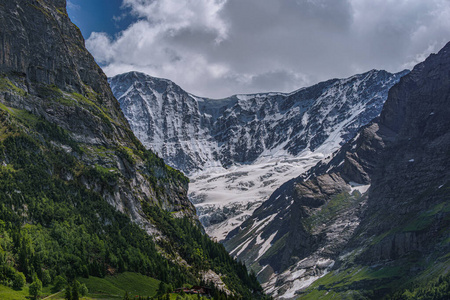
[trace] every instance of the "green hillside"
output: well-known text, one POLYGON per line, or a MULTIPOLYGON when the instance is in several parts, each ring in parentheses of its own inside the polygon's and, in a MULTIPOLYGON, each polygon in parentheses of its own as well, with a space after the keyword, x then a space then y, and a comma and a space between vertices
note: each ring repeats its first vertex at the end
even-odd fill
POLYGON ((103 293, 98 289, 103 287, 107 297, 115 297, 130 290, 150 296, 154 294, 156 282, 162 281, 166 286, 179 287, 186 285, 211 284, 202 281, 204 272, 214 272, 232 298, 262 298, 261 288, 255 277, 248 274, 246 268, 228 255, 223 246, 213 242, 203 233, 195 215, 195 210, 187 195, 188 178, 178 171, 166 165, 163 160, 142 145, 132 132, 120 109, 119 104, 112 94, 105 75, 84 46, 84 40, 79 30, 68 18, 65 7, 66 1, 42 0, 34 1, 14 0, 0 3, 0 34, 4 42, 0 55, 3 59, 0 64, 0 279, 1 299, 24 299, 30 294, 37 298, 55 294, 53 298, 63 297, 64 289, 76 295, 83 289, 76 282, 81 281, 94 293, 103 293))

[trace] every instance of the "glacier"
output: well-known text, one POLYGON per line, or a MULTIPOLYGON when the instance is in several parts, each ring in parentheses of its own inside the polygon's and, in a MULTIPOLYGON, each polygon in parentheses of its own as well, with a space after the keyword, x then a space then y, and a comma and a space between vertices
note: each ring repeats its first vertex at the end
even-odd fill
POLYGON ((171 166, 181 170, 190 178, 189 197, 196 207, 199 218, 209 235, 219 241, 224 240, 229 233, 241 224, 283 183, 302 174, 321 160, 327 158, 344 143, 354 137, 359 128, 365 125, 378 116, 387 97, 388 91, 408 70, 394 74, 381 70, 372 70, 344 79, 333 79, 289 93, 259 93, 244 95, 235 95, 222 99, 210 99, 190 94, 170 80, 157 78, 139 72, 130 72, 109 78, 109 83, 133 131, 143 144, 157 153, 171 166))

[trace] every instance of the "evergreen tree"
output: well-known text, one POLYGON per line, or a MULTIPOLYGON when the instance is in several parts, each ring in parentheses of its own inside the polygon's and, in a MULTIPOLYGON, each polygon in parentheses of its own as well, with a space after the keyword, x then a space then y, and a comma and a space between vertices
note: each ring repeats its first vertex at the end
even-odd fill
POLYGON ((167 287, 166 282, 165 284, 162 280, 159 284, 158 290, 157 293, 158 295, 162 295, 166 293, 167 289, 167 287))
POLYGON ((81 284, 79 291, 81 296, 86 296, 88 294, 88 290, 87 286, 83 283, 84 284, 81 284))
POLYGON ((128 292, 125 292, 123 300, 130 300, 130 297, 128 292))
POLYGON ((70 285, 67 285, 66 289, 65 290, 65 299, 68 300, 72 300, 72 293, 70 285))
POLYGON ((80 284, 76 279, 72 284, 71 289, 72 299, 70 300, 79 300, 79 290, 81 285, 80 284))
POLYGON ((42 273, 42 283, 44 287, 49 285, 50 284, 52 280, 51 281, 51 276, 49 270, 44 270, 42 273))
POLYGON ((54 285, 51 290, 54 293, 61 291, 64 287, 65 286, 67 285, 67 281, 61 276, 59 275, 55 277, 53 284, 54 285))
POLYGON ((29 287, 29 293, 32 298, 32 299, 36 299, 41 295, 42 289, 42 283, 37 277, 29 287))

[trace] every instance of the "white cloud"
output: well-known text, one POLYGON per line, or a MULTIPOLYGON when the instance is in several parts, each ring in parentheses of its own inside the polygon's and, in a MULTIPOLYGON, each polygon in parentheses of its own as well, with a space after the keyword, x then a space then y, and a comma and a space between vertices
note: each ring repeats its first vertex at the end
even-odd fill
POLYGON ((154 1, 140 0, 124 0, 124 6, 131 8, 133 14, 145 19, 151 24, 153 28, 170 37, 174 37, 186 30, 203 32, 209 32, 215 35, 218 42, 226 37, 226 27, 218 15, 225 1, 211 0, 159 0, 154 1))
POLYGON ((438 51, 450 38, 450 0, 385 0, 381 1, 365 0, 298 0, 292 1, 262 0, 124 0, 123 6, 130 8, 137 21, 113 38, 103 33, 93 33, 87 41, 87 46, 109 77, 130 70, 142 71, 150 75, 172 79, 188 91, 201 96, 222 97, 237 93, 269 91, 291 91, 301 87, 334 77, 343 77, 375 68, 399 71, 406 66, 411 67, 430 53, 438 51))

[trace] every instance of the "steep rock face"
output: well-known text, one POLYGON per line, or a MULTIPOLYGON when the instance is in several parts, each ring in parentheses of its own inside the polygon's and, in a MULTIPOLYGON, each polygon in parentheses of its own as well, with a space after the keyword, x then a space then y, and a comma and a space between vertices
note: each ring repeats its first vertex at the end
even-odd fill
POLYGON ((155 78, 136 72, 119 75, 109 79, 113 92, 118 99, 132 129, 144 145, 160 154, 169 164, 186 172, 191 177, 190 198, 195 204, 202 223, 210 235, 220 240, 249 216, 277 187, 290 178, 297 176, 337 149, 346 141, 355 135, 357 130, 378 115, 387 96, 387 91, 407 71, 396 74, 375 70, 345 79, 334 79, 287 94, 279 93, 268 93, 248 95, 238 95, 219 100, 201 98, 189 94, 169 80, 155 78))
POLYGON ((79 29, 69 21, 65 6, 67 1, 53 1, 33 0, 31 1, 20 1, 19 5, 11 1, 2 4, 2 16, 0 20, 2 29, 1 42, 2 49, 0 58, 2 63, 0 69, 1 73, 16 73, 27 76, 25 84, 32 94, 39 84, 46 85, 54 85, 63 90, 86 94, 90 88, 105 102, 101 103, 115 118, 124 120, 116 101, 112 101, 113 97, 104 74, 84 47, 84 40, 79 29))
POLYGON ((69 147, 70 151, 88 165, 97 165, 116 170, 121 174, 121 182, 112 192, 96 185, 95 181, 85 183, 92 188, 98 189, 111 203, 123 212, 128 211, 134 220, 141 223, 148 223, 140 214, 140 201, 149 201, 170 210, 182 211, 189 215, 194 215, 194 209, 187 198, 187 179, 178 180, 184 176, 166 168, 161 159, 155 158, 159 165, 148 166, 142 152, 143 148, 130 129, 110 89, 105 75, 84 46, 84 40, 78 28, 71 23, 66 11, 66 1, 8 1, 1 4, 0 18, 1 60, 0 70, 2 74, 2 91, 0 101, 8 107, 26 110, 68 131, 72 140, 83 145, 85 151, 80 153, 69 147), (110 149, 106 154, 98 156, 99 148, 110 149), (149 182, 148 175, 155 176, 156 182, 149 182))
POLYGON ((362 235, 362 239, 354 239, 352 242, 366 246, 362 241, 364 237, 368 238, 376 237, 388 232, 387 236, 382 238, 380 242, 368 247, 356 260, 366 263, 397 259, 415 251, 427 254, 437 251, 448 251, 448 240, 446 248, 436 249, 436 247, 449 232, 449 206, 450 195, 448 191, 450 158, 449 154, 450 138, 450 121, 448 117, 450 112, 450 44, 448 44, 437 54, 431 55, 425 62, 416 66, 410 76, 406 77, 390 91, 390 97, 380 116, 379 124, 390 130, 391 135, 385 137, 387 147, 380 154, 379 163, 372 173, 372 186, 370 190, 367 211, 358 231, 362 235))
POLYGON ((430 280, 448 272, 449 230, 449 201, 450 159, 448 150, 450 145, 449 93, 450 48, 449 44, 436 55, 432 55, 392 88, 380 117, 359 131, 356 137, 347 143, 331 157, 321 162, 304 175, 284 184, 241 227, 230 234, 225 244, 229 250, 241 245, 234 254, 256 270, 268 293, 281 298, 291 298, 312 293, 317 297, 327 295, 357 295, 362 298, 381 297, 384 293, 397 289, 409 280, 430 280), (271 234, 275 234, 264 250, 265 255, 256 255, 271 234))
POLYGON ((110 79, 111 87, 113 92, 121 104, 122 109, 136 135, 144 145, 161 155, 169 164, 187 173, 191 170, 198 170, 205 162, 214 162, 214 145, 208 129, 209 116, 201 115, 199 105, 195 99, 169 80, 153 78, 140 73, 130 72, 110 79))

